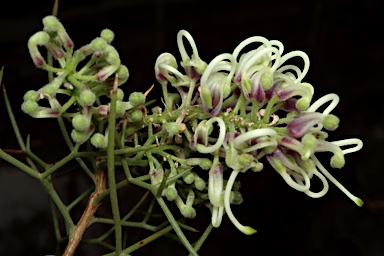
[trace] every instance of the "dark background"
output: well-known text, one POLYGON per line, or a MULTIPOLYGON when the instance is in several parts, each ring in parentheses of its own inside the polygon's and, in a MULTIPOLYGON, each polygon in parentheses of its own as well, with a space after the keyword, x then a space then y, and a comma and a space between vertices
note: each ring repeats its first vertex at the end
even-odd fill
MULTIPOLYGON (((154 1, 94 0, 74 1, 61 1, 58 15, 77 48, 89 42, 105 28, 111 28, 116 34, 114 45, 119 52, 123 63, 128 67, 131 75, 128 81, 123 87, 126 92, 145 91, 154 81, 153 66, 158 55, 163 52, 170 52, 180 61, 176 43, 176 34, 181 29, 187 29, 195 39, 201 58, 208 62, 220 53, 230 52, 243 40, 250 36, 258 35, 282 41, 286 52, 293 50, 303 50, 309 55, 311 62, 310 70, 304 81, 311 83, 315 88, 314 100, 330 92, 336 92, 342 100, 333 112, 342 119, 339 129, 330 135, 332 140, 356 137, 364 141, 364 150, 346 156, 346 166, 341 170, 330 171, 351 192, 366 202, 360 209, 332 184, 327 195, 320 199, 313 199, 290 188, 267 164, 261 173, 240 174, 238 178, 242 184, 243 204, 232 208, 240 222, 258 229, 258 233, 252 236, 246 236, 239 232, 225 215, 221 228, 213 231, 200 251, 200 255, 358 255, 377 256, 384 255, 384 217, 383 160, 381 144, 384 140, 384 129, 382 70, 384 32, 382 27, 384 14, 383 2, 378 0, 272 1, 206 1, 170 0, 154 1)), ((20 106, 25 91, 42 87, 46 82, 46 73, 35 68, 29 56, 26 44, 29 36, 42 28, 41 19, 52 12, 52 1, 12 1, 0 4, 0 65, 6 66, 3 80, 10 98, 23 136, 30 133, 33 151, 47 161, 54 162, 67 154, 53 120, 35 120, 21 113, 20 106)), ((40 255, 53 254, 55 247, 48 196, 34 179, 0 161, 0 255, 40 255)), ((182 247, 168 238, 162 238, 148 248, 137 251, 132 255, 187 255, 182 247)), ((0 148, 18 148, 9 123, 2 96, 0 102, 0 148)), ((61 191, 81 191, 83 180, 75 181, 62 178, 56 184, 61 191)), ((97 251, 80 248, 77 255, 101 255, 102 250, 97 246, 97 251)), ((209 222, 209 217, 197 220, 202 230, 209 222)), ((323 163, 328 167, 329 155, 325 154, 323 163)), ((208 215, 208 210, 202 209, 198 214, 208 215)), ((156 97, 160 91, 158 87, 151 96, 156 97)))

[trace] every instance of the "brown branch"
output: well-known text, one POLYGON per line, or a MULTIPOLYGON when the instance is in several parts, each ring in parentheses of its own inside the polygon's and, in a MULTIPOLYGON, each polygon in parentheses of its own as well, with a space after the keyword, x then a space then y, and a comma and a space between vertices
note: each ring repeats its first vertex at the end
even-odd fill
POLYGON ((101 204, 93 206, 93 202, 101 193, 105 192, 106 188, 106 172, 103 170, 98 170, 95 174, 95 179, 96 187, 94 192, 90 196, 86 207, 81 218, 78 223, 75 227, 71 235, 67 246, 62 256, 73 256, 80 242, 96 211, 101 204))
POLYGON ((9 154, 19 155, 26 154, 26 151, 24 150, 8 149, 3 149, 3 151, 9 154))

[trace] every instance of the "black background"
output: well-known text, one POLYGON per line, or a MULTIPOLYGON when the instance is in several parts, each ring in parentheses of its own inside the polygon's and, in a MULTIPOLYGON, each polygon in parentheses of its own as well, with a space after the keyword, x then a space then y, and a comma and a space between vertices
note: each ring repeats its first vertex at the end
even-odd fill
MULTIPOLYGON (((123 63, 130 69, 130 79, 123 87, 127 95, 133 91, 145 91, 155 81, 153 67, 157 56, 163 52, 170 52, 180 61, 176 43, 176 34, 181 29, 187 29, 195 39, 201 58, 208 62, 220 53, 230 52, 243 40, 250 36, 258 35, 282 41, 287 51, 303 49, 310 57, 311 67, 304 81, 311 83, 315 89, 314 100, 330 92, 336 92, 342 100, 333 112, 342 119, 339 129, 331 134, 331 140, 357 137, 364 141, 364 150, 346 156, 346 166, 341 170, 331 170, 332 174, 354 194, 362 198, 366 203, 360 209, 332 184, 327 195, 320 199, 313 199, 289 187, 267 163, 261 173, 248 173, 239 175, 244 202, 239 206, 233 206, 234 213, 241 222, 257 229, 258 233, 248 237, 239 232, 225 216, 220 229, 215 229, 199 251, 200 255, 370 255, 384 255, 384 216, 383 161, 381 144, 384 140, 384 118, 382 74, 382 60, 384 56, 383 3, 377 0, 257 1, 204 1, 170 0, 154 1, 94 0, 74 1, 61 1, 58 15, 77 48, 89 42, 105 28, 113 29, 116 36, 113 44, 119 52, 123 63)), ((20 106, 25 91, 42 87, 46 82, 46 73, 35 68, 30 58, 26 45, 29 36, 42 29, 41 19, 52 12, 52 1, 16 1, 0 4, 0 65, 5 65, 4 82, 23 136, 30 133, 33 151, 48 162, 54 162, 67 154, 53 120, 35 120, 21 113, 20 106)), ((0 255, 40 255, 53 254, 55 246, 48 198, 40 185, 32 178, 0 161, 0 255)), ((138 251, 132 255, 187 255, 182 247, 169 238, 162 238, 146 248, 138 251)), ((3 97, 0 101, 0 148, 18 148, 6 113, 3 97)), ((74 181, 61 178, 57 184, 59 191, 80 191, 87 182, 80 180, 74 181)), ((101 255, 104 251, 99 247, 91 250, 86 247, 80 247, 77 255, 101 255)), ((209 223, 208 209, 202 209, 197 213, 208 217, 200 218, 194 223, 202 229, 209 223)), ((323 163, 328 167, 329 155, 325 154, 323 163)), ((160 91, 158 86, 152 94, 155 99, 160 91)), ((72 195, 66 195, 63 200, 69 200, 72 195)), ((130 235, 136 234, 133 228, 130 235)))

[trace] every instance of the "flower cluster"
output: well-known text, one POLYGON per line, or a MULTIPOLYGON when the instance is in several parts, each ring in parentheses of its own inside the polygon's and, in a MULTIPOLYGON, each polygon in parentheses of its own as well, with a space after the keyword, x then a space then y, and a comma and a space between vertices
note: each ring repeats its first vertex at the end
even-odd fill
MULTIPOLYGON (((48 16, 43 19, 44 29, 31 36, 28 42, 28 47, 32 60, 37 67, 55 74, 56 76, 51 78, 49 83, 38 90, 30 90, 24 94, 24 101, 21 107, 24 112, 35 118, 53 118, 61 116, 72 119, 73 128, 71 136, 74 142, 80 144, 84 143, 92 136, 91 141, 93 145, 99 148, 105 148, 107 144, 107 137, 100 133, 94 133, 96 127, 104 121, 109 112, 109 105, 101 102, 103 97, 109 97, 115 78, 118 77, 118 85, 125 83, 129 76, 127 67, 121 64, 118 52, 111 44, 114 38, 114 33, 108 29, 104 29, 101 34, 90 43, 74 51, 74 44, 60 21, 54 16, 48 16), (38 47, 45 47, 48 52, 57 62, 57 68, 52 61, 46 61, 38 47), (44 99, 48 100, 49 106, 45 107, 39 105, 39 101, 44 99), (78 65, 84 60, 88 61, 82 66, 78 65), (60 100, 66 100, 65 104, 60 104, 60 100)), ((117 95, 118 100, 116 114, 122 116, 126 111, 131 109, 135 106, 141 104, 145 101, 145 96, 141 93, 132 94, 133 101, 123 102, 124 92, 119 88, 117 95)))
POLYGON ((233 187, 237 174, 249 170, 256 172, 263 170, 263 156, 281 176, 289 186, 314 198, 321 197, 327 193, 329 187, 327 179, 332 182, 360 207, 364 202, 350 193, 331 175, 315 156, 316 152, 332 152, 330 163, 332 168, 342 168, 345 162, 344 155, 362 149, 362 141, 358 139, 350 139, 339 141, 327 141, 328 132, 337 129, 340 119, 331 113, 340 100, 336 94, 328 94, 311 104, 314 91, 313 86, 302 81, 309 69, 309 58, 303 51, 294 51, 284 54, 284 48, 281 42, 257 36, 246 39, 236 47, 232 53, 220 54, 208 64, 200 58, 194 41, 187 31, 181 30, 178 35, 177 40, 182 60, 180 64, 186 73, 179 72, 176 58, 167 52, 159 56, 155 66, 155 75, 162 87, 167 111, 186 110, 189 117, 194 116, 194 118, 186 118, 187 131, 192 129, 193 135, 187 136, 191 149, 200 153, 211 155, 213 159, 213 164, 209 172, 208 188, 209 206, 212 211, 212 226, 219 227, 224 211, 237 228, 245 234, 257 232, 252 228, 241 225, 231 212, 230 204, 242 201, 234 199, 238 193, 233 187), (181 105, 169 99, 167 85, 177 88, 180 95, 181 105), (315 176, 324 184, 322 190, 317 192, 311 190, 311 180, 315 176), (304 63, 303 69, 291 64, 285 64, 293 57, 300 57, 304 63), (183 41, 184 36, 190 44, 193 52, 191 56, 186 53, 183 41), (223 172, 225 168, 232 170, 226 184, 223 179, 223 172), (258 44, 253 50, 240 54, 247 45, 258 44), (324 105, 324 111, 317 111, 324 105), (349 148, 342 149, 345 145, 349 148))
POLYGON ((64 117, 72 121, 71 137, 77 145, 89 142, 98 150, 103 150, 113 143, 114 149, 122 149, 119 154, 124 156, 115 161, 116 166, 123 166, 129 179, 174 203, 185 218, 195 218, 197 206, 204 205, 211 210, 213 227, 219 227, 225 212, 239 230, 246 234, 252 234, 256 232, 253 228, 240 224, 231 211, 231 204, 239 204, 243 201, 236 178, 238 174, 248 171, 259 172, 264 168, 264 163, 268 162, 286 182, 291 187, 315 198, 324 196, 328 190, 328 180, 333 183, 358 205, 362 206, 362 201, 346 190, 326 169, 314 155, 318 152, 332 152, 330 163, 332 168, 342 168, 345 162, 344 155, 360 150, 363 144, 358 138, 339 141, 327 141, 328 132, 337 129, 340 119, 331 113, 340 100, 336 94, 329 94, 310 104, 315 90, 311 85, 302 81, 309 69, 309 60, 305 52, 295 51, 283 54, 284 48, 281 42, 258 36, 246 39, 236 47, 232 53, 220 54, 207 64, 200 57, 194 41, 190 34, 183 30, 178 33, 177 42, 181 57, 182 72, 175 57, 169 53, 160 54, 155 64, 155 76, 162 89, 162 105, 148 108, 152 102, 146 102, 147 93, 133 92, 124 102, 124 92, 118 88, 115 114, 117 123, 113 141, 108 141, 107 117, 111 114, 112 108, 108 100, 113 86, 126 82, 129 75, 128 70, 121 62, 117 51, 111 44, 115 34, 107 28, 90 43, 74 51, 74 44, 61 23, 53 15, 43 19, 44 30, 36 33, 29 39, 28 46, 34 65, 55 74, 47 85, 36 91, 28 91, 24 96, 22 110, 34 118, 64 117), (313 177, 319 178, 324 186, 320 191, 311 191, 311 181, 313 177), (51 60, 46 61, 38 48, 43 46, 58 63, 55 67, 51 60), (288 63, 294 57, 300 57, 304 63, 303 69, 288 63), (251 44, 258 44, 257 48, 241 54, 244 48, 251 44), (189 56, 184 45, 186 39, 189 43, 193 53, 189 56), (38 104, 41 99, 49 100, 49 106, 45 107, 38 104), (81 68, 78 64, 84 60, 88 60, 81 68), (229 169, 228 180, 224 180, 225 174, 229 169))

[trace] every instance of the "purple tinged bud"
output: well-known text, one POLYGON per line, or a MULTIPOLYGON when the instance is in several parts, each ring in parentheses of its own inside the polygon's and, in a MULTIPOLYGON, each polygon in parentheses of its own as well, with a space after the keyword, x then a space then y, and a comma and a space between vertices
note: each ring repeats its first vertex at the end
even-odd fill
POLYGON ((44 18, 43 17, 44 31, 51 33, 53 32, 57 32, 57 34, 66 49, 73 49, 74 45, 72 41, 61 22, 54 16, 51 15, 44 18))
POLYGON ((109 112, 109 106, 105 105, 102 105, 97 108, 97 113, 101 116, 107 116, 109 112))
POLYGON ((299 138, 303 136, 308 132, 310 128, 317 124, 322 123, 324 116, 323 114, 316 112, 312 112, 314 113, 306 113, 292 120, 287 126, 289 132, 293 137, 298 138, 299 138))
POLYGON ((208 195, 209 199, 213 206, 214 206, 218 207, 223 206, 223 197, 222 199, 223 191, 223 169, 221 164, 220 163, 213 167, 209 173, 208 188, 208 195))
POLYGON ((281 84, 281 82, 276 82, 270 87, 272 88, 270 88, 266 91, 266 95, 267 99, 271 99, 276 92, 279 88, 281 84))
POLYGON ((28 47, 30 54, 31 57, 34 63, 37 67, 41 67, 46 64, 45 59, 44 59, 39 51, 38 46, 46 45, 49 41, 50 40, 50 36, 46 32, 42 31, 40 31, 31 36, 28 41, 28 47))
POLYGON ((283 110, 287 112, 293 112, 298 111, 297 106, 296 108, 297 99, 293 98, 290 98, 285 101, 283 106, 283 110))

